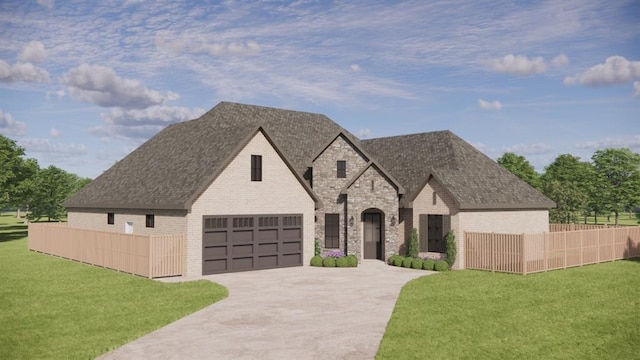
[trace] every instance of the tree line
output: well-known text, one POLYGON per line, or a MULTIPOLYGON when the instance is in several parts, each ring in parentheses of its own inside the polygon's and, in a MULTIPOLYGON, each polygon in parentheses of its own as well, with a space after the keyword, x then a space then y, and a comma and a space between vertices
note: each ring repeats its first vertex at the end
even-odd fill
POLYGON ((539 190, 556 203, 556 208, 549 211, 550 222, 561 223, 576 223, 579 215, 586 217, 593 213, 595 217, 615 213, 615 225, 618 225, 619 213, 626 211, 636 211, 640 203, 640 154, 632 152, 629 148, 616 149, 612 148, 595 151, 590 161, 583 161, 578 157, 568 154, 561 154, 539 174, 525 157, 509 152, 503 154, 496 162, 533 187, 539 190))
POLYGON ((27 213, 25 218, 29 221, 36 221, 46 217, 49 221, 62 219, 66 217, 66 210, 63 205, 64 201, 91 181, 89 178, 82 178, 75 174, 69 173, 52 165, 42 169, 35 159, 24 157, 25 153, 23 148, 17 145, 15 141, 0 134, 0 209, 13 208, 18 209, 17 217, 20 217, 20 209, 24 209, 27 213))

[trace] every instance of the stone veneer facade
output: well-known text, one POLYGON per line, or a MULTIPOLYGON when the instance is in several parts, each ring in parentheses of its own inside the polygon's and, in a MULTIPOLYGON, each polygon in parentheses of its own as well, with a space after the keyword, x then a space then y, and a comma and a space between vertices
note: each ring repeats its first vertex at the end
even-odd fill
POLYGON ((362 212, 368 209, 376 209, 382 212, 382 224, 384 241, 383 252, 385 259, 392 254, 398 253, 398 195, 397 188, 374 166, 370 166, 367 157, 343 136, 339 135, 313 162, 313 189, 324 205, 316 211, 315 236, 318 241, 322 250, 336 250, 325 246, 325 214, 339 214, 339 249, 346 253, 356 255, 358 259, 362 259, 363 249, 363 243, 362 212), (337 163, 340 159, 346 161, 346 178, 337 178, 337 163), (365 166, 369 166, 349 188, 346 194, 340 193, 365 166), (354 220, 353 226, 348 225, 352 216, 354 220), (392 218, 395 225, 389 225, 392 218), (372 180, 374 184, 373 191, 371 185, 372 180))
POLYGON ((358 259, 362 259, 364 254, 363 219, 363 211, 373 209, 382 211, 381 226, 383 238, 382 247, 383 260, 399 252, 399 231, 398 227, 399 217, 398 211, 399 207, 398 190, 374 165, 370 165, 348 189, 347 194, 347 218, 354 217, 354 226, 347 225, 347 249, 349 254, 355 254, 358 259))

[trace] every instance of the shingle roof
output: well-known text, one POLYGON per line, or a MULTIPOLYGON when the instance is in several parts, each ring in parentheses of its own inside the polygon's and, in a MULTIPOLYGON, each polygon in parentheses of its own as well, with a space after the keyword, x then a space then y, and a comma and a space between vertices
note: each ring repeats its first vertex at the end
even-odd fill
POLYGON ((257 131, 263 131, 302 182, 313 158, 340 133, 369 156, 373 162, 406 191, 402 201, 405 205, 413 199, 432 175, 446 187, 462 209, 499 208, 549 208, 555 206, 551 201, 455 135, 448 131, 399 136, 361 141, 324 115, 226 102, 222 102, 198 119, 170 125, 97 178, 64 203, 69 208, 189 209, 192 203, 216 177, 257 131))
POLYGON ((222 102, 197 119, 171 125, 146 142, 97 178, 65 203, 65 207, 132 208, 157 209, 187 209, 205 185, 211 183, 227 163, 231 155, 244 140, 259 126, 263 127, 277 147, 295 170, 299 176, 304 176, 309 160, 332 136, 341 131, 358 144, 359 140, 324 115, 226 102, 222 102))
POLYGON ((360 143, 373 156, 404 186, 407 193, 402 202, 407 206, 418 194, 430 177, 435 177, 451 194, 461 210, 482 209, 546 209, 554 207, 554 203, 541 193, 524 182, 450 131, 433 132, 364 140, 360 143))

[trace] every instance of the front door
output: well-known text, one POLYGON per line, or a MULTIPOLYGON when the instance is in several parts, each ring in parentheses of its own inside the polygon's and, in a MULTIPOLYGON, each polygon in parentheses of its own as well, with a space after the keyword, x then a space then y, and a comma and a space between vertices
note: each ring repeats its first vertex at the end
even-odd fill
POLYGON ((381 224, 381 213, 363 213, 364 229, 364 259, 382 259, 382 247, 381 224))

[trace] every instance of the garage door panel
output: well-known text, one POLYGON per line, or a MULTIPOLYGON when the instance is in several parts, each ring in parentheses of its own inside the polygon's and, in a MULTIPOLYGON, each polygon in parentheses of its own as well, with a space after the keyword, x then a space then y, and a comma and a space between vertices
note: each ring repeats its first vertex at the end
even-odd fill
POLYGON ((302 230, 301 228, 297 228, 293 229, 289 228, 287 229, 283 229, 281 239, 286 240, 301 239, 302 237, 302 230))
POLYGON ((227 246, 217 246, 213 247, 207 247, 203 249, 204 254, 203 255, 205 259, 209 259, 226 257, 227 253, 227 246))
POLYGON ((232 253, 234 257, 235 256, 243 255, 244 256, 248 255, 252 255, 254 251, 254 247, 253 244, 247 244, 245 245, 235 245, 234 244, 232 253))
POLYGON ((253 230, 245 230, 241 231, 233 231, 232 236, 232 242, 237 243, 242 243, 253 242, 253 230))
POLYGON ((267 256, 259 256, 258 259, 259 262, 258 267, 261 268, 273 268, 278 267, 278 256, 276 255, 271 255, 267 256))
POLYGON ((294 242, 283 242, 282 250, 286 253, 297 252, 301 252, 302 250, 302 245, 300 241, 296 241, 294 242))
POLYGON ((276 229, 272 229, 264 230, 260 229, 258 235, 261 242, 266 241, 273 241, 278 239, 278 230, 276 229))
POLYGON ((245 270, 250 270, 254 268, 254 266, 253 257, 245 257, 241 258, 233 258, 232 261, 232 270, 238 271, 245 270))
POLYGON ((301 254, 295 253, 297 254, 286 254, 282 255, 282 262, 281 266, 296 266, 301 265, 302 261, 302 254, 301 254))
POLYGON ((224 232, 206 232, 204 235, 204 246, 209 246, 221 244, 226 244, 227 240, 227 233, 226 231, 224 232))
POLYGON ((275 243, 263 243, 259 244, 258 254, 262 254, 277 253, 278 251, 278 244, 277 242, 275 243))
POLYGON ((303 257, 302 228, 302 215, 298 214, 288 215, 269 214, 265 215, 247 215, 203 216, 203 274, 207 274, 275 268, 289 266, 301 266, 303 257))
POLYGON ((205 274, 209 274, 226 272, 228 267, 227 266, 227 260, 225 259, 218 259, 216 260, 205 260, 203 263, 203 273, 205 274))

